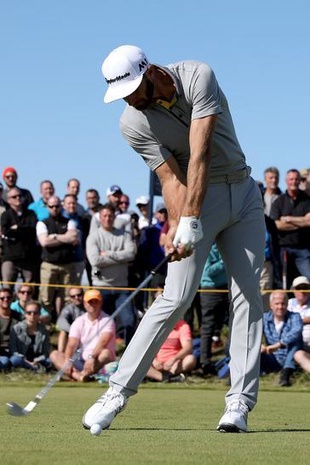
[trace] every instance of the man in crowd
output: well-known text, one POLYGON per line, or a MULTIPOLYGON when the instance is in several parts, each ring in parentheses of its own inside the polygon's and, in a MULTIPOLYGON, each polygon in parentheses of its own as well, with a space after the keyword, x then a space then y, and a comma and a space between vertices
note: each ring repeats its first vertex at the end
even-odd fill
POLYGON ((10 207, 1 215, 1 227, 3 243, 2 272, 2 277, 4 282, 10 282, 11 287, 14 288, 14 284, 20 274, 24 282, 34 282, 39 264, 39 249, 37 245, 36 234, 36 227, 37 219, 35 213, 27 209, 22 202, 22 194, 19 188, 14 187, 8 190, 7 195, 7 201, 10 207))
POLYGON ((77 228, 74 221, 66 218, 62 214, 62 208, 60 199, 56 196, 51 196, 48 202, 49 216, 46 220, 37 222, 37 237, 42 249, 42 260, 40 273, 41 273, 40 301, 53 317, 55 311, 58 316, 65 300, 65 291, 64 287, 57 287, 57 284, 65 285, 69 285, 71 280, 73 257, 73 247, 79 243, 77 228), (57 307, 55 308, 56 296, 61 297, 57 301, 57 307))
POLYGON ((19 189, 22 195, 22 202, 25 207, 26 207, 31 203, 34 201, 33 197, 31 193, 28 189, 18 187, 17 184, 18 174, 15 168, 11 167, 6 167, 3 171, 3 179, 6 185, 6 189, 4 189, 3 196, 3 200, 7 200, 8 189, 9 190, 15 187, 19 189))
POLYGON ((146 377, 155 381, 168 382, 181 382, 185 380, 184 373, 190 373, 195 368, 197 361, 193 353, 193 345, 192 341, 191 328, 183 319, 176 323, 176 324, 166 340, 156 355, 149 370, 148 371, 146 377))
POLYGON ((279 187, 279 170, 275 167, 267 167, 264 172, 264 179, 265 187, 263 193, 264 204, 264 208, 265 214, 269 217, 270 215, 271 207, 273 203, 279 196, 282 193, 279 187))
POLYGON ((109 317, 102 309, 102 297, 100 291, 92 289, 86 291, 84 295, 84 304, 86 312, 75 319, 70 328, 68 341, 65 352, 53 351, 50 356, 51 361, 58 370, 67 364, 66 374, 74 380, 85 382, 90 380, 92 375, 96 373, 108 363, 114 361, 116 357, 115 352, 115 324, 113 320, 109 321, 109 317), (68 362, 76 353, 79 348, 80 356, 71 363, 68 362))
POLYGON ((288 269, 287 272, 287 288, 289 288, 294 277, 300 275, 305 276, 310 280, 310 197, 303 191, 299 190, 300 176, 299 171, 295 169, 290 169, 286 174, 286 180, 287 188, 286 192, 280 195, 273 203, 270 216, 275 221, 279 236, 279 242, 281 249, 282 261, 287 256, 288 269), (289 267, 293 266, 296 270, 289 267))
POLYGON ((85 196, 86 204, 87 204, 86 215, 91 219, 92 216, 99 211, 100 205, 101 207, 100 201, 100 197, 99 192, 95 189, 88 189, 86 192, 85 196))
POLYGON ((83 289, 81 288, 70 287, 68 290, 68 294, 70 301, 61 311, 56 324, 59 331, 57 348, 59 352, 64 352, 67 344, 68 336, 72 324, 75 319, 85 313, 84 300, 83 302, 84 294, 83 289))
MULTIPOLYGON (((135 245, 130 234, 122 229, 118 229, 114 227, 115 217, 115 208, 109 203, 103 205, 99 213, 100 223, 100 227, 89 234, 86 243, 86 248, 87 256, 92 267, 92 281, 94 286, 107 287, 128 287, 128 264, 133 261, 136 251, 135 245)), ((132 337, 135 329, 135 314, 132 303, 129 303, 118 316, 118 330, 121 329, 126 344, 128 344, 132 337)), ((119 306, 127 299, 129 292, 127 291, 112 290, 102 290, 102 294, 104 299, 105 311, 110 315, 114 312, 115 308, 119 306)))
POLYGON ((21 318, 19 314, 10 308, 11 303, 13 299, 13 291, 9 288, 5 288, 1 287, 0 290, 0 371, 7 371, 11 368, 10 359, 9 346, 10 332, 11 328, 21 320, 21 318))
MULTIPOLYGON (((131 231, 131 218, 130 214, 122 213, 119 207, 121 197, 123 194, 122 189, 117 185, 112 185, 107 189, 106 194, 108 202, 113 206, 114 210, 114 217, 115 215, 114 226, 116 228, 122 228, 129 232, 131 231)), ((100 220, 99 213, 97 213, 92 216, 90 228, 90 232, 92 232, 96 229, 101 226, 100 220)))
POLYGON ((261 371, 264 373, 277 372, 281 371, 279 384, 282 386, 291 386, 290 377, 294 372, 296 367, 294 361, 295 352, 302 347, 302 321, 300 315, 287 310, 288 299, 286 293, 279 291, 273 291, 270 295, 270 311, 263 314, 263 332, 265 340, 261 347, 261 371))
POLYGON ((40 199, 36 201, 31 203, 28 207, 29 209, 34 211, 36 215, 38 220, 42 221, 48 218, 49 216, 49 212, 47 204, 51 196, 53 196, 55 192, 54 186, 52 182, 48 180, 43 180, 40 184, 40 191, 41 195, 40 199))
POLYGON ((78 204, 78 195, 80 191, 80 181, 75 178, 71 178, 67 183, 67 195, 72 195, 76 197, 77 205, 77 214, 81 217, 83 218, 86 214, 85 209, 79 202, 78 204))
POLYGON ((71 283, 77 285, 81 284, 83 274, 85 267, 85 252, 86 240, 89 230, 89 223, 88 219, 84 215, 83 217, 78 214, 77 205, 78 207, 77 201, 75 195, 70 194, 66 194, 63 200, 63 211, 62 213, 64 217, 74 222, 77 230, 79 239, 77 244, 73 246, 73 257, 72 268, 71 283))

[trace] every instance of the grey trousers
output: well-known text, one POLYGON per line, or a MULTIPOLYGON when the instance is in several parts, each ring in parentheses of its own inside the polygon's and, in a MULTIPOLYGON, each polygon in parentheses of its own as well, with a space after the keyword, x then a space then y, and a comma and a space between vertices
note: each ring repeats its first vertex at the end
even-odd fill
POLYGON ((194 253, 189 257, 178 262, 173 262, 168 265, 168 271, 163 294, 157 298, 146 313, 129 345, 121 358, 117 372, 110 379, 110 385, 120 392, 128 396, 134 395, 150 366, 156 354, 175 324, 180 319, 191 304, 199 285, 204 265, 212 244, 216 240, 227 270, 231 295, 230 324, 231 388, 226 395, 226 402, 235 399, 242 399, 252 409, 257 401, 260 361, 260 353, 262 334, 262 302, 259 283, 264 257, 265 235, 265 224, 261 194, 255 181, 250 177, 241 182, 232 184, 222 183, 210 185, 203 205, 201 217, 204 234, 203 239, 196 245, 194 253))

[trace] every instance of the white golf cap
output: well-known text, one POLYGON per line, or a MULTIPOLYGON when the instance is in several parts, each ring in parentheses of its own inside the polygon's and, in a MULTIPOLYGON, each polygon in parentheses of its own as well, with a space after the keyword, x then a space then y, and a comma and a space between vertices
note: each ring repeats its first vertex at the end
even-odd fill
POLYGON ((293 281, 292 285, 292 289, 293 289, 301 285, 305 285, 310 287, 310 282, 308 278, 304 276, 297 276, 293 281))
POLYGON ((142 195, 136 198, 136 202, 135 202, 137 206, 140 205, 148 205, 149 201, 149 197, 142 195))
POLYGON ((102 72, 108 85, 107 91, 104 97, 104 102, 109 103, 113 101, 127 97, 137 89, 141 82, 144 74, 149 67, 149 63, 143 51, 139 47, 130 45, 123 45, 113 50, 104 61, 102 65, 102 72))

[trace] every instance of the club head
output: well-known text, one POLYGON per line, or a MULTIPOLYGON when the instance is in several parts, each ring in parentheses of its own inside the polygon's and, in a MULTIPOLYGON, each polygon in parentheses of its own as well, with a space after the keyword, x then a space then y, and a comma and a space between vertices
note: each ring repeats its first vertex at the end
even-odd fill
POLYGON ((9 402, 8 404, 7 402, 8 412, 9 414, 15 416, 24 416, 27 414, 21 406, 13 402, 9 402))

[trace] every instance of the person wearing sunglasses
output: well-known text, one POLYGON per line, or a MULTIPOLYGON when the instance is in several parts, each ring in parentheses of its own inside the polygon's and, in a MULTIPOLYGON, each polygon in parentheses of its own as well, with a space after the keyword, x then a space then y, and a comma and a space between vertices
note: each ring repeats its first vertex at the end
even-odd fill
POLYGON ((45 326, 39 322, 40 316, 41 306, 39 302, 31 300, 26 303, 25 310, 25 319, 22 321, 11 327, 9 344, 10 360, 12 367, 29 369, 39 373, 43 373, 47 371, 51 368, 51 364, 49 358, 50 347, 49 334, 45 326))
POLYGON ((5 372, 9 371, 11 367, 9 349, 9 345, 10 331, 12 326, 16 324, 21 320, 21 316, 16 312, 10 308, 13 296, 13 292, 10 288, 6 288, 2 287, 0 290, 0 370, 5 372))
POLYGON ((7 201, 10 207, 1 215, 1 228, 3 244, 2 271, 2 280, 13 288, 19 275, 21 275, 23 281, 28 282, 34 282, 40 258, 39 256, 40 252, 36 238, 36 227, 37 219, 35 213, 27 209, 23 204, 21 189, 14 187, 7 192, 7 201))
MULTIPOLYGON (((19 313, 23 319, 25 317, 25 309, 26 305, 29 301, 34 299, 34 288, 27 284, 20 284, 17 289, 17 299, 11 303, 11 309, 19 313)), ((41 306, 40 313, 40 322, 45 325, 50 323, 51 317, 48 311, 41 306)))
POLYGON ((37 226, 37 237, 42 249, 42 260, 40 272, 40 279, 41 285, 39 293, 39 300, 44 307, 48 310, 52 317, 53 322, 55 322, 65 301, 69 301, 64 285, 70 285, 73 267, 73 248, 79 241, 77 228, 75 222, 71 219, 65 218, 62 213, 62 207, 60 198, 54 195, 48 200, 49 217, 42 221, 38 221, 37 226))
POLYGON ((83 289, 78 287, 72 287, 68 289, 68 294, 70 301, 61 311, 56 323, 57 328, 59 332, 58 339, 58 352, 64 352, 65 350, 71 325, 75 319, 85 313, 84 300, 83 302, 84 293, 83 289))
POLYGON ((26 207, 31 203, 34 201, 32 194, 28 189, 18 187, 17 184, 18 174, 15 168, 11 167, 6 167, 3 171, 2 176, 6 186, 3 193, 3 198, 6 202, 7 199, 8 191, 14 187, 18 188, 21 192, 23 205, 26 207))

